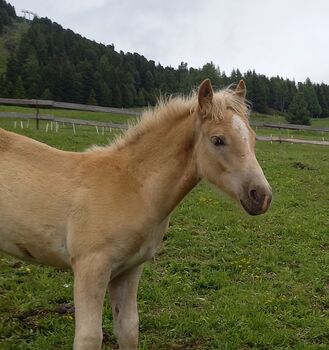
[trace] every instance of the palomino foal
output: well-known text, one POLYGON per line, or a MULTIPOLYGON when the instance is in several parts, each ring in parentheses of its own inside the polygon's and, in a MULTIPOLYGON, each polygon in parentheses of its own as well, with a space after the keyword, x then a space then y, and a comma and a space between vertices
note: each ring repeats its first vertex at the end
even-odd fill
POLYGON ((121 350, 136 350, 138 345, 137 289, 144 262, 152 258, 167 228, 170 214, 182 199, 200 180, 204 178, 229 195, 251 215, 263 214, 271 203, 271 189, 255 157, 255 135, 248 123, 248 109, 245 103, 246 86, 242 80, 235 90, 224 90, 214 93, 210 81, 206 80, 200 85, 198 94, 189 99, 174 98, 160 104, 151 112, 146 113, 140 122, 112 145, 102 148, 94 148, 82 153, 64 152, 15 134, 0 129, 0 250, 30 262, 72 268, 74 273, 75 331, 74 350, 94 350, 102 348, 102 310, 105 293, 108 287, 112 308, 115 332, 121 350))

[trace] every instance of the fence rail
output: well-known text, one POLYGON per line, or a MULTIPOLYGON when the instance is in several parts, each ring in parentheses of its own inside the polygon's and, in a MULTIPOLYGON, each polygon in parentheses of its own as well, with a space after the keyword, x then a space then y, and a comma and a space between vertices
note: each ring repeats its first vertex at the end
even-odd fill
POLYGON ((256 136, 256 139, 259 141, 277 142, 281 143, 300 144, 309 144, 314 145, 329 146, 329 141, 313 140, 300 139, 292 138, 284 138, 276 136, 256 136))
POLYGON ((47 121, 56 122, 64 124, 70 124, 100 127, 112 128, 123 129, 123 130, 128 128, 127 124, 123 124, 106 122, 94 121, 79 119, 61 117, 57 117, 52 115, 40 115, 39 114, 37 118, 34 114, 28 114, 12 112, 0 112, 0 118, 17 119, 26 119, 31 120, 42 121, 40 120, 47 121))
POLYGON ((251 121, 250 123, 252 126, 264 128, 281 129, 293 130, 300 131, 305 131, 324 132, 329 132, 329 128, 323 127, 318 127, 302 125, 292 124, 283 124, 267 123, 263 122, 251 121))
POLYGON ((74 103, 60 102, 49 100, 25 99, 18 99, 0 98, 0 104, 10 105, 27 106, 31 106, 37 108, 42 107, 68 109, 79 110, 83 111, 100 112, 111 113, 127 115, 134 116, 140 116, 141 112, 133 111, 128 109, 120 108, 105 107, 90 105, 78 104, 74 103))

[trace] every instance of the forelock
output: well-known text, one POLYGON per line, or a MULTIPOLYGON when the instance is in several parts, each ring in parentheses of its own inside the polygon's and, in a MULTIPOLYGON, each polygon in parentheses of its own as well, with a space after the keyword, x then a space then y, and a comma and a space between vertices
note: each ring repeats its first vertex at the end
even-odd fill
POLYGON ((229 88, 225 88, 227 89, 220 90, 215 93, 213 99, 213 103, 209 107, 208 115, 209 115, 215 120, 219 120, 224 119, 226 111, 230 109, 236 114, 245 118, 248 118, 250 111, 250 106, 249 102, 245 99, 237 95, 234 91, 229 88))

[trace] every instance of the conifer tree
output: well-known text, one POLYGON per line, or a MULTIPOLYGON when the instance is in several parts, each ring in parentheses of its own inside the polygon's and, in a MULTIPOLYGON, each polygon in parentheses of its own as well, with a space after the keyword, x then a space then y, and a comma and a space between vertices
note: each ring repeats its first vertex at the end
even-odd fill
POLYGON ((310 125, 310 112, 309 112, 307 103, 304 95, 302 91, 298 91, 300 92, 297 92, 292 101, 289 107, 288 114, 286 118, 289 123, 295 124, 310 125))
POLYGON ((94 89, 91 89, 87 102, 87 104, 92 105, 97 105, 96 95, 94 89))
POLYGON ((115 107, 121 108, 122 106, 122 97, 120 87, 117 85, 113 88, 112 93, 112 105, 115 107))
POLYGON ((146 105, 144 93, 143 91, 145 90, 141 89, 138 92, 136 100, 136 105, 140 107, 142 107, 146 105))
POLYGON ((307 78, 305 83, 303 86, 303 93, 305 97, 311 117, 318 117, 321 113, 321 107, 318 100, 314 87, 309 78, 307 78))
POLYGON ((23 82, 21 76, 18 76, 15 85, 14 94, 14 98, 18 99, 22 99, 25 98, 25 90, 23 84, 23 82))
POLYGON ((46 88, 43 92, 41 96, 41 99, 46 100, 52 100, 53 98, 53 96, 49 88, 46 88))

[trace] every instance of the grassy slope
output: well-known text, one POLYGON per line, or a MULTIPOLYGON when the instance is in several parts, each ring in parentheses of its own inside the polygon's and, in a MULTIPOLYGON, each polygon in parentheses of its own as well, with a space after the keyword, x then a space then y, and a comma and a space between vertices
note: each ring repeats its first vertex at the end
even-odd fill
MULTIPOLYGON (((258 143, 258 156, 274 191, 274 200, 270 213, 259 217, 249 217, 234 205, 214 192, 205 183, 197 187, 183 202, 175 212, 165 243, 154 262, 147 264, 140 288, 139 301, 141 324, 141 349, 157 350, 180 349, 327 349, 329 341, 329 258, 328 254, 329 155, 327 148, 299 145, 258 143)), ((23 264, 4 256, 0 260, 0 349, 69 349, 72 345, 74 315, 69 311, 72 304, 72 275, 68 272, 60 272, 54 269, 23 264), (60 306, 67 303, 68 309, 60 306)), ((103 144, 112 138, 112 134, 96 135, 94 130, 83 128, 75 136, 72 131, 63 129, 60 134, 39 132, 29 129, 19 131, 59 148, 71 150, 80 150, 94 143, 103 144)), ((106 302, 104 319, 105 335, 105 348, 110 349, 114 341, 111 331, 111 317, 109 307, 106 302)))

